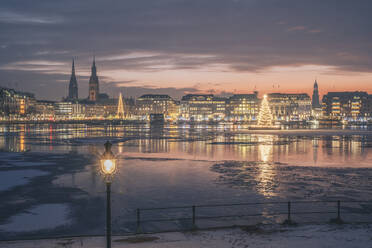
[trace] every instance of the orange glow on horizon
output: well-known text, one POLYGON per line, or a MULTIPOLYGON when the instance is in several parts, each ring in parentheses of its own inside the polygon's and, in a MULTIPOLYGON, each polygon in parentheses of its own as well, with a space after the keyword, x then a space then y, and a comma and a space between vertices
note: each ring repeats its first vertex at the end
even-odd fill
POLYGON ((219 94, 225 92, 233 94, 240 94, 251 93, 256 90, 260 96, 269 93, 306 93, 312 96, 314 80, 317 79, 319 87, 319 93, 321 96, 332 91, 366 91, 372 94, 372 73, 339 71, 330 66, 306 65, 307 66, 277 67, 269 68, 263 71, 255 72, 244 72, 236 71, 226 66, 219 66, 196 69, 183 69, 147 71, 121 70, 106 70, 101 72, 102 75, 117 82, 124 81, 133 81, 130 83, 117 84, 117 86, 128 87, 148 87, 150 91, 152 88, 196 88, 200 93, 219 94))

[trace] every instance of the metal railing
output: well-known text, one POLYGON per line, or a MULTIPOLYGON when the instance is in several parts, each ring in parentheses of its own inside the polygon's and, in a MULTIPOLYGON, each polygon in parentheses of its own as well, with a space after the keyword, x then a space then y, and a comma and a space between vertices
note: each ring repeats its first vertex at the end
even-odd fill
MULTIPOLYGON (((353 223, 372 223, 372 201, 328 200, 330 201, 287 201, 265 202, 244 203, 222 204, 212 204, 183 206, 165 207, 151 208, 140 208, 136 209, 136 233, 142 233, 143 231, 144 224, 149 223, 174 222, 186 221, 191 223, 190 228, 186 229, 198 229, 197 223, 202 220, 215 219, 260 217, 267 216, 284 216, 285 219, 280 223, 289 225, 301 222, 299 219, 294 220, 293 216, 308 215, 313 216, 326 215, 324 214, 332 215, 328 222, 341 224, 346 223, 341 217, 341 213, 346 216, 348 214, 353 214, 360 215, 371 214, 370 220, 366 221, 353 221, 353 223), (216 209, 220 208, 266 206, 269 205, 284 208, 286 210, 276 210, 269 212, 244 212, 239 214, 235 213, 218 215, 199 215, 196 213, 205 208, 216 209), (319 204, 323 204, 328 208, 324 210, 313 210, 307 211, 300 208, 296 211, 294 211, 294 206, 301 205, 319 204), (158 218, 157 212, 169 211, 170 210, 182 210, 181 212, 188 216, 176 217, 169 217, 170 213, 163 214, 160 216, 163 218, 158 218), (362 210, 357 210, 357 208, 348 207, 348 204, 368 204, 369 208, 369 211, 362 210), (150 212, 151 218, 143 218, 143 215, 150 212)), ((225 225, 224 227, 232 226, 230 225, 225 225)), ((316 221, 312 223, 321 223, 316 221)), ((177 231, 178 229, 168 231, 177 231)))

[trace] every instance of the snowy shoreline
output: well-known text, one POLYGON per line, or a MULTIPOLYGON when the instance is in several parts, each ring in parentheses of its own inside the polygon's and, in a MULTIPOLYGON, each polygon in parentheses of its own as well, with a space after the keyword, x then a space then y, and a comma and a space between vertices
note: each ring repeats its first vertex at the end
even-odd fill
MULTIPOLYGON (((254 226, 192 231, 188 232, 173 232, 117 236, 113 236, 112 243, 112 247, 125 247, 140 248, 151 247, 155 248, 166 247, 170 248, 173 247, 181 248, 192 247, 211 247, 215 248, 230 247, 238 248, 243 247, 253 247, 257 248, 264 247, 297 247, 307 248, 314 247, 371 247, 372 243, 371 237, 372 231, 372 226, 369 224, 355 224, 333 225, 329 224, 327 225, 313 225, 289 226, 254 226)), ((53 239, 26 240, 12 241, 0 241, 1 248, 25 248, 36 247, 40 248, 59 247, 85 247, 96 248, 105 246, 105 236, 87 236, 85 237, 69 237, 53 239)))

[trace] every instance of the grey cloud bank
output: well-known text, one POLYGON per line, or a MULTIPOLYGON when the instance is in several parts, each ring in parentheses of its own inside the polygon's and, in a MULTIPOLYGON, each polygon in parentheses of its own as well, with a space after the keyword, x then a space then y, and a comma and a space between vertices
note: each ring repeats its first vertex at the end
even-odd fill
MULTIPOLYGON (((233 71, 245 71, 258 72, 270 67, 292 65, 320 65, 331 66, 341 71, 372 72, 372 34, 370 30, 372 23, 370 16, 372 9, 372 2, 365 0, 351 1, 343 0, 311 1, 271 0, 263 1, 201 0, 113 1, 83 0, 48 1, 6 0, 0 2, 0 86, 19 84, 24 90, 37 91, 37 97, 59 99, 66 90, 71 58, 76 56, 78 65, 88 72, 93 54, 105 67, 98 66, 98 73, 103 70, 151 71, 184 69, 192 70, 217 64, 223 64, 233 71), (24 65, 25 61, 48 61, 47 65, 24 65), (129 56, 134 53, 140 56, 129 56)), ((172 94, 182 94, 184 85, 175 85, 172 94)), ((133 88, 133 94, 137 95, 147 90, 138 86, 133 88)), ((87 82, 79 79, 80 92, 84 92, 87 82)), ((129 82, 136 78, 127 78, 129 82)), ((106 83, 113 81, 107 78, 106 83)))

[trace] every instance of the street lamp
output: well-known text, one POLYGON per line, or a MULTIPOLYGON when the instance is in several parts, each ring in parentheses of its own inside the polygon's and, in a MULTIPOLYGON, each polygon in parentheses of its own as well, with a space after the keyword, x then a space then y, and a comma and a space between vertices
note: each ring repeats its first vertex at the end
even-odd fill
POLYGON ((110 197, 111 191, 111 184, 113 177, 116 172, 116 160, 114 155, 111 150, 112 144, 108 141, 104 144, 105 150, 105 152, 101 155, 100 162, 101 166, 100 167, 105 179, 106 185, 107 200, 106 223, 106 232, 107 248, 111 248, 111 195, 110 197))

